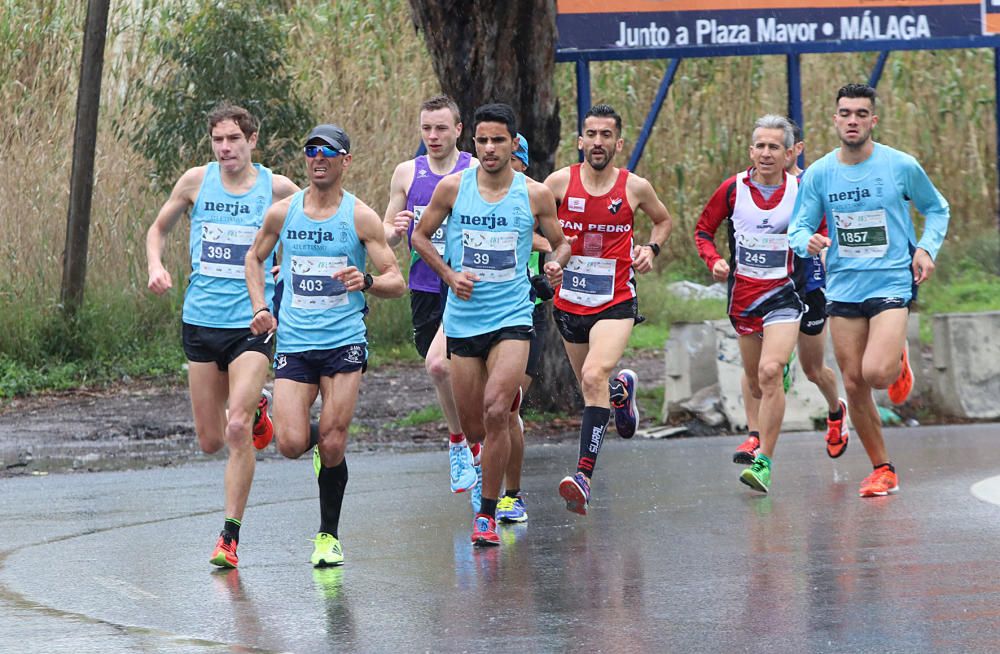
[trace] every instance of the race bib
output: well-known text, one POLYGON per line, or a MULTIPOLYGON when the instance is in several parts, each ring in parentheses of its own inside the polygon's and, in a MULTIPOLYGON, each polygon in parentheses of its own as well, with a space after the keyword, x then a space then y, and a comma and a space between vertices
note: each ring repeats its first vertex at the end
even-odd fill
POLYGON ((199 259, 199 272, 207 276, 224 278, 245 279, 244 261, 257 231, 257 227, 242 225, 230 225, 205 222, 202 226, 201 243, 201 251, 199 259))
POLYGON ((603 305, 611 301, 614 294, 614 285, 616 265, 616 260, 611 259, 581 256, 572 256, 563 272, 563 279, 559 294, 562 299, 582 306, 595 307, 603 305))
POLYGON ((785 278, 788 274, 788 241, 787 234, 738 234, 736 247, 737 261, 737 267, 736 274, 750 278, 762 280, 771 280, 785 278))
POLYGON ((328 309, 346 304, 348 300, 346 288, 339 280, 332 279, 332 275, 348 266, 348 260, 346 256, 332 257, 292 255, 291 259, 292 307, 310 310, 328 309))
POLYGON ((889 245, 885 209, 879 209, 870 211, 843 213, 834 212, 839 256, 847 258, 878 258, 884 256, 888 250, 889 245))
MULTIPOLYGON (((438 228, 432 235, 430 240, 440 256, 444 257, 445 252, 446 238, 445 232, 448 220, 448 215, 438 228)), ((414 206, 413 212, 414 214, 414 229, 419 223, 426 206, 414 206)))
POLYGON ((517 273, 516 250, 518 238, 517 232, 493 232, 467 229, 462 232, 463 253, 462 258, 462 270, 474 273, 484 282, 501 282, 513 280, 517 273))

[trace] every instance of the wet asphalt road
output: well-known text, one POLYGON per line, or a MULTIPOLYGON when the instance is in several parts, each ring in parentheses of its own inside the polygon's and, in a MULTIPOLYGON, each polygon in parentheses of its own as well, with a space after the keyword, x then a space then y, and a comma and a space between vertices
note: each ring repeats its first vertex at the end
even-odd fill
POLYGON ((859 499, 856 488, 870 469, 856 441, 838 461, 827 460, 819 434, 789 434, 778 445, 771 495, 758 495, 737 481, 740 468, 728 461, 737 437, 627 442, 610 437, 598 462, 591 516, 568 514, 554 489, 576 460, 575 445, 529 447, 525 476, 530 518, 527 525, 501 528, 502 547, 475 552, 469 543, 471 515, 466 497, 447 492, 446 452, 353 456, 341 530, 347 566, 316 571, 307 563, 319 517, 315 482, 309 461, 262 461, 243 525, 239 571, 216 571, 206 562, 221 524, 222 462, 199 463, 173 469, 0 479, 0 652, 112 653, 481 651, 520 652, 988 652, 1000 649, 1000 505, 997 425, 892 429, 886 436, 900 475, 901 493, 891 498, 859 499))

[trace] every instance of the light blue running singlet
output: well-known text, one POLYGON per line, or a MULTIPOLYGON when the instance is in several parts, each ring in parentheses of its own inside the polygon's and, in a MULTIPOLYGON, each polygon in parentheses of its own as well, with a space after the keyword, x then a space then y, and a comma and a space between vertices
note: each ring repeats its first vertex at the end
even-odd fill
MULTIPOLYGON (((198 197, 191 212, 189 248, 192 269, 185 295, 182 320, 188 324, 218 328, 249 328, 253 312, 247 289, 244 270, 244 259, 263 221, 264 214, 272 202, 272 172, 267 168, 254 163, 258 173, 256 183, 248 192, 238 195, 229 193, 222 184, 218 162, 208 163, 198 197)), ((268 274, 265 279, 265 297, 271 299, 275 284, 268 274)), ((264 264, 266 270, 274 264, 272 256, 264 264)))
POLYGON ((476 167, 462 171, 459 190, 447 224, 446 236, 450 265, 456 271, 474 272, 481 279, 475 282, 470 300, 460 300, 450 288, 443 319, 445 334, 450 337, 466 338, 513 326, 532 326, 533 305, 530 298, 530 282, 524 270, 530 256, 534 223, 525 177, 516 171, 506 197, 492 204, 483 200, 479 192, 476 167))
POLYGON ((281 278, 284 282, 277 335, 279 352, 286 353, 331 349, 350 344, 367 343, 364 319, 366 300, 361 291, 347 292, 343 284, 331 275, 349 265, 365 271, 366 249, 357 236, 354 220, 356 197, 344 191, 339 210, 332 216, 317 221, 308 217, 303 210, 304 190, 293 195, 280 237, 282 247, 281 278))

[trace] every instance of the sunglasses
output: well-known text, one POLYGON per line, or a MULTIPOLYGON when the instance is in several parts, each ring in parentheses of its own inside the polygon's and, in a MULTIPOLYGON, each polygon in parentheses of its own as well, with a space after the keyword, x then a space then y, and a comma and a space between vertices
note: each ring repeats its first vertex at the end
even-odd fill
POLYGON ((326 145, 306 145, 304 149, 305 156, 309 158, 313 158, 322 153, 323 156, 329 158, 333 158, 345 153, 342 151, 326 145))

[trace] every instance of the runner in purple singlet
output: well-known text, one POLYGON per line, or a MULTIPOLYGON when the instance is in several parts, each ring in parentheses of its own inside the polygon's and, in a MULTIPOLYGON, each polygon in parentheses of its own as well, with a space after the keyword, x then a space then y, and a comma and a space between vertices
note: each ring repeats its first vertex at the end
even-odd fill
MULTIPOLYGON (((427 154, 400 163, 393 173, 384 224, 387 241, 392 248, 406 236, 408 247, 412 232, 438 183, 445 175, 463 170, 478 163, 470 154, 457 150, 457 141, 462 131, 461 116, 457 105, 449 96, 440 95, 427 100, 420 105, 420 132, 427 154)), ((474 510, 478 510, 480 490, 479 443, 469 447, 461 427, 451 388, 445 337, 441 328, 441 323, 447 291, 440 279, 411 248, 409 283, 414 339, 417 350, 425 360, 425 367, 434 385, 450 434, 449 460, 451 490, 456 493, 470 491, 474 510)), ((444 244, 445 224, 432 239, 440 254, 445 257, 444 244)))

